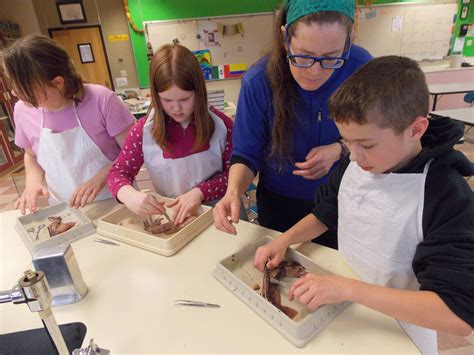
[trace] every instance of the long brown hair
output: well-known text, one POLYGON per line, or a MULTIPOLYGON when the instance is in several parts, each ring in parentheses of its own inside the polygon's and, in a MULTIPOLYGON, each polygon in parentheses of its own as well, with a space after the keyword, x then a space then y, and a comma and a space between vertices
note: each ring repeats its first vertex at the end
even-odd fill
POLYGON ((4 53, 4 64, 7 75, 12 82, 15 93, 20 99, 38 108, 37 90, 41 88, 45 94, 45 86, 52 86, 51 81, 58 76, 63 77, 64 81, 64 86, 62 92, 63 96, 67 99, 72 99, 81 100, 83 93, 83 82, 81 77, 77 72, 66 50, 53 40, 45 36, 36 34, 32 34, 24 37, 18 40, 9 48, 4 53))
MULTIPOLYGON (((287 59, 287 52, 285 46, 285 36, 281 29, 286 23, 286 14, 285 5, 278 11, 278 15, 274 26, 273 45, 268 57, 268 62, 266 70, 269 80, 272 93, 275 118, 272 130, 272 138, 271 155, 277 158, 281 162, 286 159, 291 160, 293 140, 293 129, 295 125, 295 116, 294 111, 299 99, 294 88, 295 81, 289 67, 290 64, 287 59)), ((303 23, 307 25, 314 23, 322 24, 333 23, 338 23, 345 27, 348 38, 351 34, 353 24, 351 19, 347 16, 339 12, 333 11, 322 11, 302 17, 290 25, 288 29, 290 38, 294 36, 298 24, 303 23)))
POLYGON ((163 110, 158 93, 169 90, 174 84, 183 91, 195 91, 194 112, 194 121, 196 132, 196 141, 192 149, 195 150, 208 143, 214 132, 214 124, 208 113, 207 96, 207 92, 203 75, 197 60, 191 51, 182 45, 176 44, 165 44, 159 48, 151 60, 149 77, 150 81, 152 101, 152 106, 154 110, 154 122, 152 130, 152 134, 155 141, 162 148, 166 147, 168 138, 166 134, 165 125, 165 120, 169 117, 163 110))

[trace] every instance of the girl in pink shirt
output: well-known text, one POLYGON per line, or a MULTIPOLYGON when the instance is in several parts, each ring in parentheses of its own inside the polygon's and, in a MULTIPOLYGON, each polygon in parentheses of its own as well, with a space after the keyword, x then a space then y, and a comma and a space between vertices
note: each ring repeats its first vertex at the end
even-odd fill
POLYGON ((102 86, 90 84, 84 85, 80 76, 76 71, 66 51, 51 39, 40 35, 29 35, 16 42, 4 52, 4 64, 7 76, 12 80, 14 94, 21 99, 15 106, 14 118, 16 127, 15 134, 15 143, 25 150, 24 160, 26 175, 26 188, 15 205, 24 214, 27 207, 33 214, 37 208, 37 200, 39 196, 48 197, 50 205, 68 200, 73 208, 83 206, 88 203, 113 197, 105 184, 108 171, 119 152, 122 141, 134 121, 124 104, 120 102, 110 90, 102 86))
POLYGON ((152 106, 147 116, 138 121, 127 137, 118 158, 109 173, 107 182, 113 195, 133 212, 139 215, 161 214, 164 210, 163 204, 150 195, 135 189, 132 184, 141 166, 145 164, 156 192, 163 196, 176 198, 168 207, 174 207, 173 222, 179 225, 202 204, 222 198, 226 190, 232 145, 231 141, 232 127, 232 120, 212 107, 208 108, 206 87, 200 67, 192 52, 185 47, 175 44, 168 44, 159 48, 151 61, 150 70, 150 78, 152 98, 152 106))

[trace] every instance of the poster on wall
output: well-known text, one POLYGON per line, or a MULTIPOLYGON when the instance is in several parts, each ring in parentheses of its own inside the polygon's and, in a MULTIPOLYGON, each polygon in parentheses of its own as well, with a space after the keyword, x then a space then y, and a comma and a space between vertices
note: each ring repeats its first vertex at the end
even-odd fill
POLYGON ((200 41, 204 42, 205 46, 208 47, 216 46, 220 46, 221 39, 221 35, 218 30, 218 23, 211 21, 204 21, 199 23, 198 28, 198 33, 200 41))
POLYGON ((68 1, 57 1, 56 5, 59 17, 61 24, 79 23, 83 23, 87 22, 87 20, 84 9, 83 5, 82 0, 72 0, 68 1))
POLYGON ((469 9, 469 5, 463 5, 461 10, 460 19, 463 20, 468 18, 469 9))

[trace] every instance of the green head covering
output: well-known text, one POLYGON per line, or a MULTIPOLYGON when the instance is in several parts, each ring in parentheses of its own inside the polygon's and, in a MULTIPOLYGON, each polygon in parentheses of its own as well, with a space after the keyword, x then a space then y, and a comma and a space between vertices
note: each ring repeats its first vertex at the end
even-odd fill
POLYGON ((287 14, 286 19, 287 19, 286 24, 289 25, 293 23, 300 18, 307 15, 323 11, 333 11, 340 12, 344 14, 354 21, 355 5, 355 0, 287 0, 285 5, 287 14))

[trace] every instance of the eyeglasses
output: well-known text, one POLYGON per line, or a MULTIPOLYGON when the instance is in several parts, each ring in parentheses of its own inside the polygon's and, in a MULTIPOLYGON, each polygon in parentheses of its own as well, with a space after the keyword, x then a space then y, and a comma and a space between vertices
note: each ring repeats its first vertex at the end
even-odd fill
POLYGON ((285 27, 285 39, 287 50, 287 57, 290 61, 293 66, 300 68, 307 68, 311 67, 314 63, 318 62, 322 68, 327 69, 337 69, 342 67, 348 59, 350 55, 352 43, 349 36, 349 41, 347 53, 341 57, 317 57, 306 55, 297 55, 291 54, 288 28, 288 24, 285 27))

